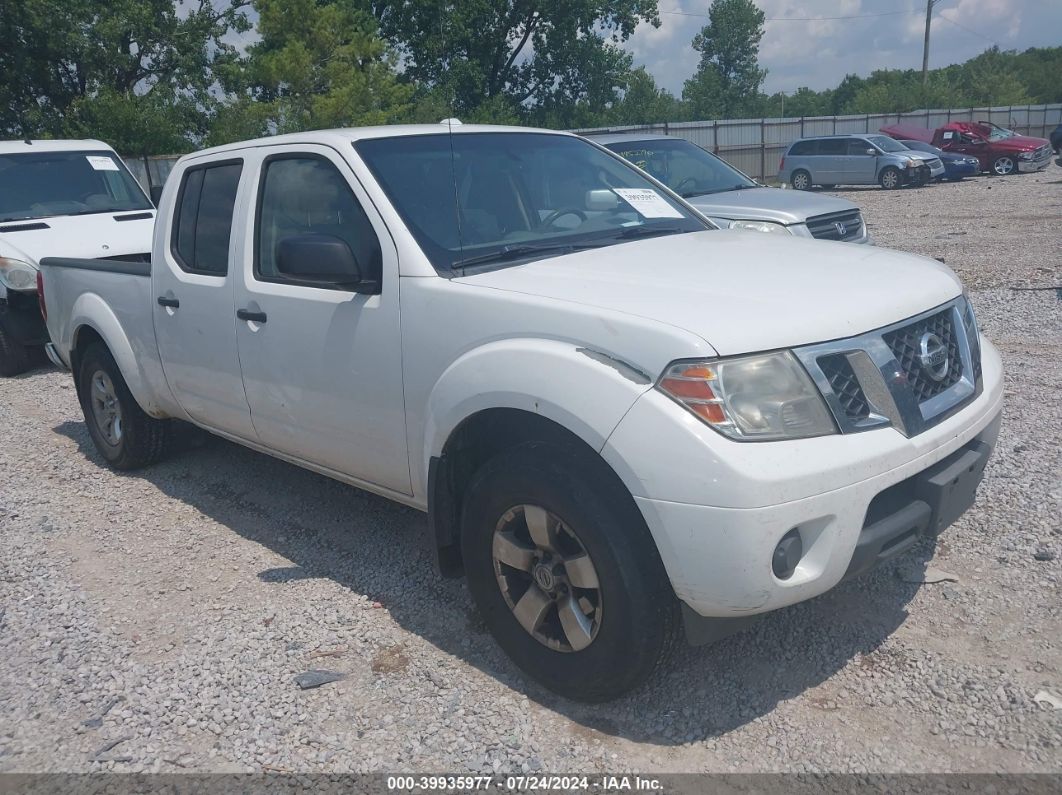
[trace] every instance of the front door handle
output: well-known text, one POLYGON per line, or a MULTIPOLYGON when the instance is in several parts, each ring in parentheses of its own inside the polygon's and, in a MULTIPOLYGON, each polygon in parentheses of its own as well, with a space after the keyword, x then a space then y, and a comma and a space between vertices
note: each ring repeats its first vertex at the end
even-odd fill
POLYGON ((157 301, 159 306, 174 308, 178 308, 180 304, 179 299, 175 298, 170 298, 162 296, 158 296, 157 301))
POLYGON ((260 324, 267 322, 267 315, 263 312, 257 312, 246 309, 238 309, 236 313, 237 318, 242 320, 255 322, 260 324))

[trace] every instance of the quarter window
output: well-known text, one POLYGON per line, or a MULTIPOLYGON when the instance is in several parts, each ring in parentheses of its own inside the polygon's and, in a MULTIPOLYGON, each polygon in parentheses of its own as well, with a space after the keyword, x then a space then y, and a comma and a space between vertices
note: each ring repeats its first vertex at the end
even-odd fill
POLYGON ((178 207, 174 225, 172 251, 180 267, 185 271, 220 276, 227 274, 229 249, 234 208, 242 167, 242 162, 228 162, 189 170, 185 173, 178 201, 178 207))
POLYGON ((265 281, 289 281, 276 267, 276 248, 283 238, 307 234, 329 235, 345 241, 368 278, 379 279, 381 264, 381 250, 378 238, 367 216, 344 178, 333 164, 326 159, 309 155, 291 156, 284 155, 266 161, 259 201, 255 275, 265 281))

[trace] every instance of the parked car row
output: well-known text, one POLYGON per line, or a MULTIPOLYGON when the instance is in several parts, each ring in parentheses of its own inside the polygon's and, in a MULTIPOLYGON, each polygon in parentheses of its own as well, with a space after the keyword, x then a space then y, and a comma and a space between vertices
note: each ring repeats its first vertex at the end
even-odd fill
POLYGON ((865 185, 878 184, 887 190, 910 185, 923 185, 933 180, 957 180, 985 172, 999 176, 1042 170, 1049 164, 1052 145, 1057 151, 1062 145, 1062 134, 1057 145, 1044 139, 1020 135, 988 122, 953 122, 934 131, 923 128, 901 125, 883 127, 880 134, 822 136, 797 140, 788 147, 779 164, 779 179, 798 190, 808 190, 815 186, 830 188, 840 184, 865 185))
POLYGON ((998 433, 1003 387, 1000 357, 980 331, 957 276, 939 262, 891 250, 822 241, 828 237, 866 243, 863 223, 821 220, 859 209, 836 199, 762 187, 690 144, 657 138, 588 141, 569 133, 448 124, 320 131, 228 145, 182 157, 163 189, 148 262, 87 255, 43 257, 37 279, 54 362, 71 370, 90 436, 102 460, 118 470, 145 466, 162 457, 182 421, 426 512, 439 571, 464 577, 488 629, 517 665, 558 694, 589 702, 613 698, 644 682, 682 631, 690 642, 707 643, 744 627, 758 615, 814 597, 943 531, 971 505, 998 433))

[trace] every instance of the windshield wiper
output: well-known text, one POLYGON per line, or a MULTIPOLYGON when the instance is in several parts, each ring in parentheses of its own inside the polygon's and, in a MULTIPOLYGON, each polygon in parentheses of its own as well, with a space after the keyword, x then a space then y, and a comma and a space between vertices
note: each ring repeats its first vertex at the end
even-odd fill
POLYGON ((758 187, 755 185, 749 185, 740 184, 732 186, 708 190, 682 193, 682 198, 690 198, 707 195, 710 195, 737 190, 748 189, 758 187))
POLYGON ((629 239, 660 235, 666 235, 682 233, 690 230, 679 226, 669 225, 639 225, 641 226, 626 227, 615 235, 611 236, 611 239, 629 239))
POLYGON ((503 262, 527 256, 532 256, 542 253, 566 251, 570 252, 582 247, 592 247, 585 244, 560 243, 540 245, 528 244, 512 244, 504 246, 498 250, 457 260, 451 265, 451 269, 461 269, 471 266, 496 262, 503 262))

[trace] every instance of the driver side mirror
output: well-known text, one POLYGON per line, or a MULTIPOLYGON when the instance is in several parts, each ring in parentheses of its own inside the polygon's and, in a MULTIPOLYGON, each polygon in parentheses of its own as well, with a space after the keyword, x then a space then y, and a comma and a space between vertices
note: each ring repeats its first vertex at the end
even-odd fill
POLYGON ((346 241, 331 235, 310 233, 286 237, 280 240, 276 247, 276 266, 279 273, 293 280, 325 287, 331 287, 371 294, 380 292, 378 281, 367 279, 356 257, 346 241))

